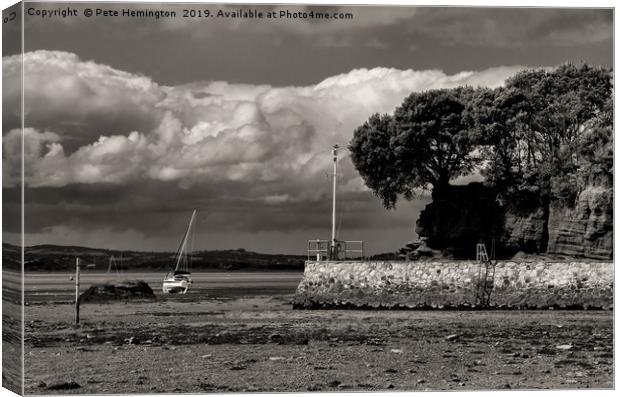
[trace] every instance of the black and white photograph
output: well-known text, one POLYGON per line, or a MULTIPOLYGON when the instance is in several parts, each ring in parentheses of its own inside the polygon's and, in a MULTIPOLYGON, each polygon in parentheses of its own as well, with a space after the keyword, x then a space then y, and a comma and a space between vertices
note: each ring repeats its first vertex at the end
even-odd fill
POLYGON ((2 2, 2 387, 20 395, 164 394, 581 390, 614 390, 614 5, 551 6, 377 5, 143 2, 2 2))

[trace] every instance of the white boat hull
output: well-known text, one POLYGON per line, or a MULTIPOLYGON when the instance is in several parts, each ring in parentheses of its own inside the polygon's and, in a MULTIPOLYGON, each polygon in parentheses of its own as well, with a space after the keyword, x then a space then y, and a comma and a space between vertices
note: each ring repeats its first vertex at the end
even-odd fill
POLYGON ((174 265, 165 277, 163 281, 162 288, 163 293, 166 294, 172 293, 185 294, 188 290, 192 283, 191 274, 189 270, 191 259, 187 259, 187 246, 188 238, 192 231, 193 222, 196 214, 196 210, 194 210, 190 219, 189 224, 184 236, 175 256, 174 265))
POLYGON ((173 294, 171 293, 185 294, 188 290, 192 283, 191 278, 187 278, 175 278, 165 279, 163 282, 162 290, 164 294, 173 294))

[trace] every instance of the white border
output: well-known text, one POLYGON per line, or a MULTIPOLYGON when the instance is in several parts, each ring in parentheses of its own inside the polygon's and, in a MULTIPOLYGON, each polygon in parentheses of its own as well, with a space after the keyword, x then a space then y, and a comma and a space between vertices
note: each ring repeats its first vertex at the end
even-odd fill
MULTIPOLYGON (((239 0, 215 1, 189 1, 169 0, 154 3, 210 3, 217 4, 228 3, 251 4, 306 4, 373 5, 450 6, 485 7, 550 7, 573 8, 614 8, 614 66, 618 64, 616 47, 617 27, 615 23, 615 5, 613 1, 607 0, 567 0, 561 1, 540 0, 536 1, 528 0, 516 1, 512 0, 500 1, 496 0, 456 1, 445 0, 441 1, 417 0, 389 0, 385 2, 378 0, 314 0, 306 2, 285 0, 275 1, 239 0)), ((561 397, 568 397, 577 396, 585 393, 608 397, 616 395, 613 390, 598 390, 578 389, 580 390, 521 391, 499 392, 505 395, 509 394, 516 396, 544 393, 544 396, 561 397)), ((618 195, 618 183, 620 179, 618 175, 615 160, 615 156, 620 146, 619 140, 614 140, 614 168, 615 172, 614 183, 614 208, 618 195)), ((614 353, 614 387, 618 385, 619 375, 615 369, 618 347, 616 343, 615 333, 618 328, 618 319, 614 312, 614 353)), ((497 390, 487 392, 460 392, 465 394, 486 397, 496 396, 497 390)), ((372 395, 413 395, 412 392, 387 392, 385 393, 364 393, 372 395)), ((347 395, 352 393, 327 393, 313 394, 322 397, 331 397, 347 395)), ((2 10, 16 3, 16 1, 6 0, 0 0, 2 10)), ((249 393, 240 394, 240 396, 276 396, 279 394, 265 393, 255 394, 249 393)), ((616 103, 618 95, 616 90, 614 101, 614 121, 618 119, 618 110, 616 103)), ((429 392, 436 396, 453 396, 453 392, 429 392)), ((0 391, 0 397, 15 395, 3 387, 0 391)), ((616 233, 614 237, 614 253, 618 245, 619 237, 616 233)), ((124 3, 146 3, 155 1, 135 0, 124 3)), ((179 394, 158 394, 156 395, 141 395, 144 396, 174 396, 179 394)), ((614 230, 618 219, 617 212, 614 210, 614 230)), ((78 2, 98 3, 102 1, 92 0, 82 0, 78 2)), ((285 393, 289 395, 307 395, 310 393, 285 393)), ((233 396, 237 394, 208 394, 212 395, 233 396)), ((22 212, 22 246, 23 242, 23 210, 22 212)), ((617 307, 617 293, 615 295, 614 307, 617 307)), ((207 394, 190 394, 194 396, 204 396, 207 394)), ((22 279, 22 300, 23 298, 23 277, 22 279)), ((2 215, 0 211, 0 224, 1 226, 2 215)), ((618 274, 616 273, 616 285, 618 281, 618 274)), ((1 48, 1 32, 0 34, 0 50, 1 48)), ((23 45, 23 30, 22 32, 22 47, 23 45)), ((23 110, 23 95, 22 97, 22 112, 23 110)), ((49 2, 63 2, 58 0, 49 2)), ((22 186, 22 200, 23 198, 23 184, 22 186)), ((0 188, 0 200, 2 195, 0 188)), ((122 1, 112 1, 122 3, 122 1)), ((22 364, 24 358, 22 354, 22 364)))

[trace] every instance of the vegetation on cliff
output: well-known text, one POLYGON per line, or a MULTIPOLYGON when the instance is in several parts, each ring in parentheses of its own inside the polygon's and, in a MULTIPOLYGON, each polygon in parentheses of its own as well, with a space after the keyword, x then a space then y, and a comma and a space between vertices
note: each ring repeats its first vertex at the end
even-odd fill
POLYGON ((482 155, 488 163, 482 170, 487 182, 496 188, 511 203, 518 204, 522 201, 544 204, 551 201, 560 201, 563 206, 573 206, 578 195, 588 183, 611 180, 613 156, 611 123, 612 119, 612 88, 610 71, 584 66, 563 65, 553 71, 535 70, 521 72, 507 81, 505 86, 492 90, 478 90, 469 106, 472 111, 472 123, 482 149, 482 155))
MULTIPOLYGON (((499 229, 524 231, 531 227, 538 230, 537 242, 521 248, 512 236, 504 236, 513 249, 546 252, 549 235, 549 215, 553 208, 575 208, 583 192, 590 186, 612 187, 613 179, 613 131, 612 72, 608 69, 566 64, 552 70, 525 70, 507 80, 505 85, 495 89, 462 87, 413 93, 390 115, 374 115, 355 131, 349 146, 354 164, 366 183, 381 200, 386 208, 393 209, 400 197, 410 200, 418 190, 432 188, 434 202, 454 198, 454 190, 447 187, 454 177, 477 173, 484 178, 484 187, 494 192, 499 208, 487 208, 503 217, 499 229)), ((434 222, 444 206, 434 205, 432 214, 426 214, 426 221, 434 222)), ((426 224, 431 233, 446 228, 426 224)), ((475 212, 464 215, 477 219, 483 214, 475 212)), ((431 241, 439 241, 442 236, 432 236, 431 241)), ((501 237, 503 231, 492 230, 501 237)))

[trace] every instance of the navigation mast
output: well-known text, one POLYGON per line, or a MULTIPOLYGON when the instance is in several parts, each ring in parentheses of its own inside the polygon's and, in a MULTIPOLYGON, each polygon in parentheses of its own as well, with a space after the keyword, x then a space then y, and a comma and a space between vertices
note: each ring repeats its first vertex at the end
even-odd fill
POLYGON ((337 255, 336 225, 336 197, 337 175, 337 156, 339 145, 335 144, 332 151, 333 157, 333 189, 332 212, 332 238, 331 251, 330 255, 331 259, 336 259, 337 255))
MULTIPOLYGON (((360 240, 354 241, 337 240, 336 217, 336 197, 337 191, 338 163, 338 151, 340 147, 338 144, 332 145, 333 166, 332 181, 333 185, 332 198, 332 232, 330 240, 326 239, 325 240, 319 239, 308 240, 308 261, 314 260, 319 261, 339 261, 351 259, 351 254, 356 255, 354 258, 364 258, 364 242, 360 240)), ((329 172, 324 175, 329 176, 329 172)))

